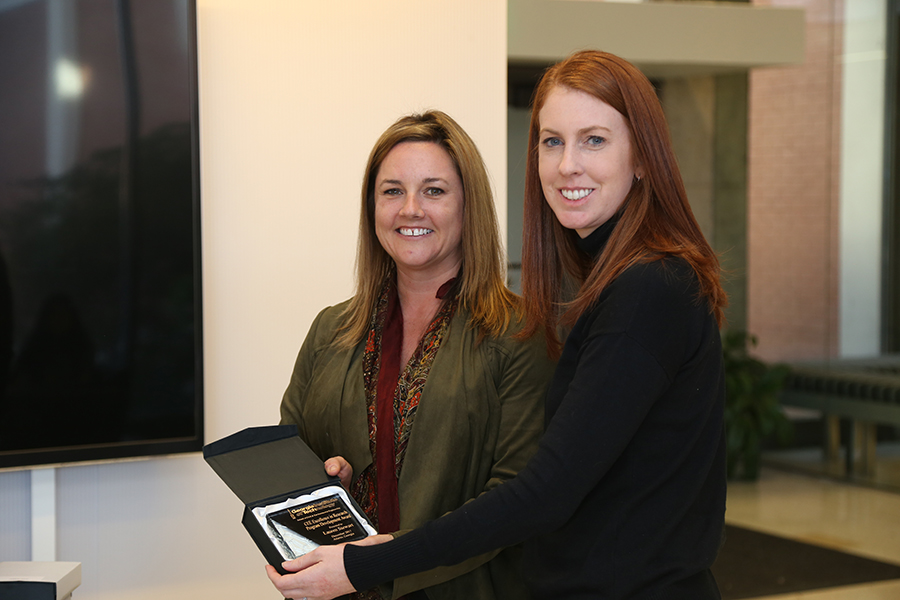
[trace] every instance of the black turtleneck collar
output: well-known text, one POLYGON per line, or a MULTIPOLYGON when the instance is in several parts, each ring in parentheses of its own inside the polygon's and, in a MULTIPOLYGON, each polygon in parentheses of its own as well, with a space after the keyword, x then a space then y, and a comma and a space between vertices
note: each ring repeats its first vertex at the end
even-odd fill
POLYGON ((592 232, 585 238, 578 237, 576 242, 579 249, 591 256, 595 258, 602 252, 612 232, 621 217, 617 214, 611 218, 592 232))

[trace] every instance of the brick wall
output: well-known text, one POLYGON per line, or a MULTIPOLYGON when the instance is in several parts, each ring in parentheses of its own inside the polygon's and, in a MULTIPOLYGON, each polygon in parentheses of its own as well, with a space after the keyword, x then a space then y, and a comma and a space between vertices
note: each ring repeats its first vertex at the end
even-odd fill
POLYGON ((806 60, 801 66, 757 69, 751 72, 749 90, 748 220, 748 330, 759 337, 758 355, 767 360, 815 359, 835 356, 838 349, 838 172, 840 113, 841 0, 799 0, 763 2, 770 5, 801 6, 806 9, 806 60))

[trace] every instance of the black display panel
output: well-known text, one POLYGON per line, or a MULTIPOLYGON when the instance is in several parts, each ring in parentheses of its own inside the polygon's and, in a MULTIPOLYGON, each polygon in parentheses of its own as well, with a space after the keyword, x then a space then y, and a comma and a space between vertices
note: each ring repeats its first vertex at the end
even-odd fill
POLYGON ((0 0, 0 468, 200 451, 203 439, 196 11, 194 0, 0 0))

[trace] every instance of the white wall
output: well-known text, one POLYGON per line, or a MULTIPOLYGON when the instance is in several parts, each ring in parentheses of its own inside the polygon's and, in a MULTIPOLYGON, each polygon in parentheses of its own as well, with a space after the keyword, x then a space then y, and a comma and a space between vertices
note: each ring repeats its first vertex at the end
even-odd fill
POLYGON ((877 356, 880 352, 882 241, 885 99, 886 0, 852 0, 844 4, 844 44, 842 88, 840 199, 840 353, 844 357, 877 356))
MULTIPOLYGON (((208 442, 246 427, 277 422, 280 397, 310 321, 323 306, 344 300, 351 293, 360 179, 368 152, 379 133, 402 113, 434 107, 447 111, 472 135, 482 151, 495 182, 500 220, 505 223, 506 173, 506 0, 417 0, 314 2, 283 0, 198 0, 200 59, 206 435, 208 442)), ((57 560, 83 562, 83 583, 74 596, 79 600, 217 598, 280 598, 263 573, 264 560, 240 525, 241 504, 197 454, 137 461, 57 468, 57 560)), ((28 472, 0 472, 0 560, 30 559, 30 480, 28 472)))

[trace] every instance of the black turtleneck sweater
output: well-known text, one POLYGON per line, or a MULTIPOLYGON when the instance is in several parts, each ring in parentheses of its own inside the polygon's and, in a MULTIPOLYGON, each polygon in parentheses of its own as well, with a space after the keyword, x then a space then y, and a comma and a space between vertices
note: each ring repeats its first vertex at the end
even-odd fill
MULTIPOLYGON (((443 517, 383 545, 345 548, 344 559, 349 579, 358 590, 411 573, 458 562, 477 554, 525 541, 523 575, 534 599, 629 599, 706 600, 720 597, 709 568, 716 557, 723 530, 725 505, 724 381, 719 331, 706 301, 698 300, 698 280, 689 265, 676 257, 631 266, 605 289, 591 310, 581 316, 569 334, 546 398, 547 428, 537 454, 516 477, 443 517)), ((609 222, 579 242, 583 251, 598 256, 616 223, 609 222)))

